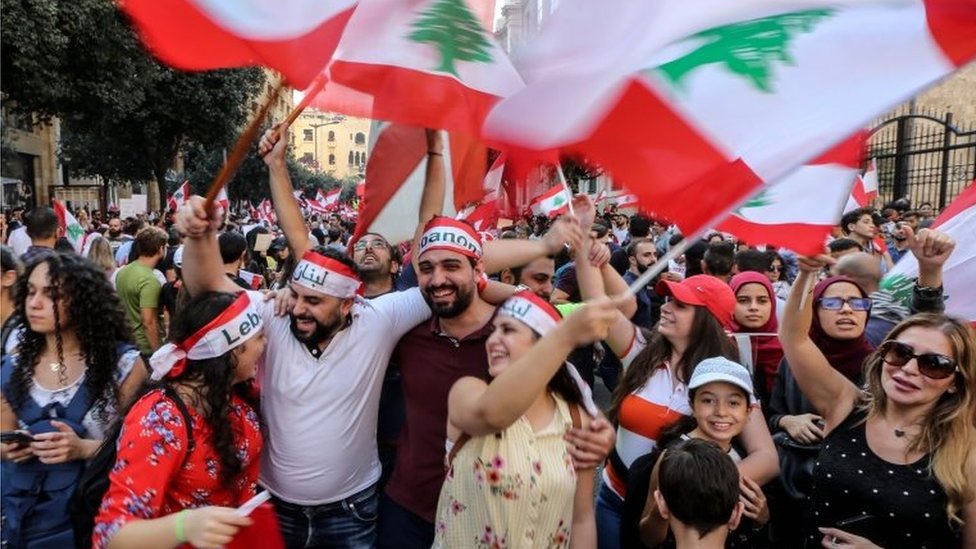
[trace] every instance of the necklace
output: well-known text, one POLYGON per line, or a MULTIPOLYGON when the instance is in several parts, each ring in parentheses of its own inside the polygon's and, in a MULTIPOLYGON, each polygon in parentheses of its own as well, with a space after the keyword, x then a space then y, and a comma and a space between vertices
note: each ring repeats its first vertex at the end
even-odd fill
POLYGON ((895 428, 893 431, 894 431, 894 435, 898 438, 904 437, 906 433, 904 430, 895 428))
POLYGON ((52 373, 57 375, 59 384, 63 386, 67 386, 67 365, 63 362, 57 362, 48 364, 52 373))

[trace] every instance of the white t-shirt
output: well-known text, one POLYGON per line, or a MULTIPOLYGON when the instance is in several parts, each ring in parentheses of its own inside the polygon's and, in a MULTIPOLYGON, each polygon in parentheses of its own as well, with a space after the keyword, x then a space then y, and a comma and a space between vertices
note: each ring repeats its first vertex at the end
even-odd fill
POLYGON ((352 307, 352 323, 337 334, 318 359, 291 333, 289 317, 274 317, 274 304, 252 293, 264 320, 267 344, 258 376, 261 389, 261 411, 266 427, 266 437, 261 462, 260 483, 271 493, 290 503, 307 506, 320 505, 339 501, 369 487, 379 479, 381 469, 378 459, 375 439, 380 392, 385 371, 393 351, 401 336, 430 316, 431 312, 417 288, 391 293, 367 301, 358 299, 352 307))
POLYGON ((22 256, 32 244, 31 239, 27 233, 25 226, 22 226, 9 233, 7 243, 10 246, 17 257, 22 256))
MULTIPOLYGON (((53 402, 57 402, 66 407, 74 397, 87 375, 87 369, 78 379, 69 386, 52 390, 41 386, 35 379, 30 388, 30 397, 42 408, 53 402)), ((98 418, 95 409, 90 409, 83 419, 82 425, 86 430, 86 439, 103 440, 111 424, 103 424, 98 418)), ((129 374, 132 370, 136 360, 140 356, 139 349, 133 349, 124 353, 120 358, 117 366, 115 380, 118 386, 122 385, 129 374)), ((108 417, 114 419, 118 414, 118 410, 110 409, 108 417)), ((20 428, 25 428, 28 426, 21 423, 20 428)))

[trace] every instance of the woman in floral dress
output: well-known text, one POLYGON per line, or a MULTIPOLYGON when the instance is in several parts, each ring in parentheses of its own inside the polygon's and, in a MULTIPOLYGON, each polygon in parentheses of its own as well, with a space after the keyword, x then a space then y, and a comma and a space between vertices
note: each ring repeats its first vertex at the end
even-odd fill
POLYGON ((503 304, 493 321, 494 331, 486 342, 491 382, 471 377, 461 378, 451 389, 448 405, 449 470, 439 498, 434 548, 571 547, 595 547, 596 533, 593 511, 593 470, 575 471, 563 437, 570 425, 577 424, 585 428, 590 417, 579 413, 582 396, 564 362, 571 349, 603 338, 615 313, 612 302, 606 299, 586 305, 561 322, 555 308, 528 291, 521 291, 503 304))
POLYGON ((241 526, 249 525, 249 519, 237 515, 234 509, 255 495, 262 438, 251 381, 265 344, 260 315, 253 309, 248 292, 238 294, 210 293, 191 300, 177 314, 171 327, 171 340, 151 357, 152 378, 161 382, 149 390, 128 410, 119 439, 116 463, 109 477, 110 483, 96 519, 92 545, 96 548, 171 548, 187 542, 201 549, 225 546, 241 526))

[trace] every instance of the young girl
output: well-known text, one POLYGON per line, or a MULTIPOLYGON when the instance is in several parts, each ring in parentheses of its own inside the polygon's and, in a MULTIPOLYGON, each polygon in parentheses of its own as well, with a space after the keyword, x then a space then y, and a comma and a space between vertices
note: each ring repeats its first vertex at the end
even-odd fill
POLYGON ((237 294, 209 293, 189 300, 172 321, 170 342, 159 349, 150 360, 157 386, 151 388, 128 411, 118 442, 117 461, 109 476, 110 484, 96 519, 93 540, 94 548, 169 548, 188 542, 201 549, 227 545, 240 527, 250 523, 232 510, 255 495, 262 438, 250 381, 265 344, 261 316, 254 310, 247 292, 237 294))
MULTIPOLYGON (((658 448, 647 458, 648 462, 640 465, 646 468, 653 467, 639 527, 641 540, 647 547, 674 547, 673 537, 668 536, 668 521, 661 515, 653 494, 657 487, 657 466, 660 456, 675 442, 694 438, 708 441, 718 446, 737 464, 743 459, 736 447, 737 440, 748 421, 750 409, 757 405, 753 392, 753 382, 746 367, 722 357, 705 359, 697 365, 688 386, 692 412, 662 434, 658 448)), ((768 522, 769 511, 760 486, 743 475, 740 479, 740 493, 744 508, 743 516, 752 520, 743 524, 726 539, 726 547, 764 547, 762 531, 756 531, 768 522)), ((636 479, 632 479, 628 486, 628 500, 636 479)))
POLYGON ((24 441, 0 445, 3 477, 3 541, 13 547, 70 547, 75 542, 68 509, 71 497, 87 461, 94 455, 120 411, 132 401, 147 374, 137 349, 129 343, 131 338, 119 300, 99 267, 76 255, 50 252, 35 259, 16 283, 14 323, 19 326, 16 344, 17 353, 4 356, 0 423, 4 431, 19 430, 30 432, 24 441))
POLYGON ((754 373, 755 387, 761 402, 766 402, 772 390, 783 354, 777 335, 778 325, 775 306, 776 298, 773 287, 765 275, 755 272, 744 272, 734 276, 729 283, 736 298, 736 305, 732 327, 738 338, 743 333, 748 339, 748 345, 740 344, 740 358, 743 364, 751 365, 754 373), (749 355, 743 355, 742 350, 749 350, 749 355))
POLYGON ((491 383, 472 377, 461 378, 451 389, 448 405, 448 437, 453 446, 448 457, 449 470, 439 497, 434 548, 499 547, 594 547, 597 533, 592 512, 593 469, 576 472, 563 437, 573 423, 585 428, 590 419, 580 412, 581 393, 563 364, 571 349, 603 338, 615 311, 610 300, 587 304, 559 323, 559 315, 551 305, 529 291, 522 291, 503 303, 493 321, 494 331, 486 343, 491 383))

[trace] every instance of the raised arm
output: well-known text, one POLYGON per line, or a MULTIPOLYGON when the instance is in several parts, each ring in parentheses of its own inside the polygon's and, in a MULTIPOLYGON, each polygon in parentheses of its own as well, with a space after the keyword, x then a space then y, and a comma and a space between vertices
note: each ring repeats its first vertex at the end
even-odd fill
POLYGON ((442 213, 445 196, 446 174, 443 153, 443 138, 440 130, 426 129, 427 150, 425 178, 425 184, 418 213, 418 223, 414 234, 411 259, 414 270, 419 273, 418 263, 419 257, 417 252, 419 249, 419 242, 425 226, 430 219, 442 213))
POLYGON ((293 254, 299 258, 312 247, 302 212, 294 196, 285 156, 288 142, 288 125, 279 124, 265 132, 259 143, 259 151, 269 169, 271 197, 278 220, 278 224, 284 233, 293 254))
POLYGON ((916 235, 911 228, 906 226, 904 230, 909 244, 909 250, 915 257, 918 263, 919 273, 916 286, 913 290, 910 305, 911 313, 928 312, 944 313, 945 305, 945 298, 942 290, 943 282, 943 266, 955 248, 955 240, 949 235, 940 231, 928 229, 923 229, 916 235), (930 295, 934 289, 938 289, 937 295, 930 295), (919 290, 924 287, 931 290, 919 290))
POLYGON ((799 257, 800 272, 793 285, 785 310, 779 333, 785 356, 800 389, 825 421, 828 432, 850 413, 857 398, 857 387, 829 364, 825 356, 809 337, 814 305, 812 301, 814 276, 830 259, 820 255, 818 258, 799 257))
POLYGON ((204 209, 204 198, 197 196, 192 196, 177 214, 175 223, 178 230, 185 235, 184 244, 182 276, 185 288, 191 295, 209 291, 219 291, 237 293, 241 289, 222 273, 224 272, 216 234, 216 230, 221 221, 221 217, 216 210, 216 206, 209 212, 204 209))
POLYGON ((572 249, 579 249, 583 236, 578 223, 570 216, 564 216, 555 221, 541 240, 496 240, 485 243, 484 250, 485 272, 494 273, 506 268, 522 266, 540 257, 558 254, 567 243, 572 249))
POLYGON ((478 378, 466 377, 457 381, 452 388, 449 397, 449 422, 461 431, 473 436, 486 435, 504 430, 522 416, 547 385, 574 348, 600 339, 605 336, 607 327, 616 313, 614 302, 606 298, 585 305, 570 315, 532 346, 526 353, 509 365, 489 384, 478 378))

